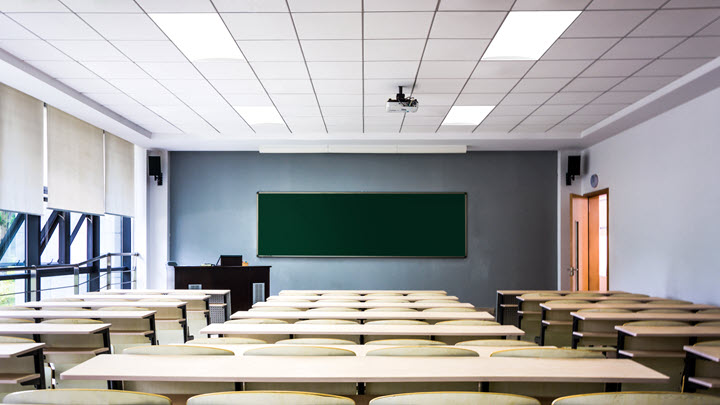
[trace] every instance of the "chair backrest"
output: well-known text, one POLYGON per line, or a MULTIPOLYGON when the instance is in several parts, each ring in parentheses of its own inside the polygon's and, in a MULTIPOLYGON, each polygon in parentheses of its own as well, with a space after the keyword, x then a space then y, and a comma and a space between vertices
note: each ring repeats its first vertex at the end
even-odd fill
POLYGON ((638 301, 630 300, 617 299, 610 297, 610 298, 604 301, 597 302, 600 304, 604 304, 623 305, 632 305, 640 303, 638 301))
POLYGON ((331 319, 310 319, 308 320, 302 320, 295 323, 298 324, 326 324, 324 325, 331 324, 358 324, 358 321, 353 320, 331 319))
POLYGON ((677 326, 689 326, 689 323, 685 322, 678 321, 662 320, 645 320, 641 321, 636 321, 624 323, 623 326, 670 326, 670 327, 677 326))
POLYGON ((517 348, 500 350, 492 353, 490 357, 506 357, 529 358, 561 358, 565 359, 576 358, 594 359, 593 358, 603 359, 606 357, 600 352, 584 350, 553 348, 539 348, 517 348))
POLYGON ((147 298, 141 299, 136 302, 181 302, 183 301, 175 298, 170 298, 166 296, 161 296, 163 297, 147 298))
POLYGON ((528 347, 537 346, 537 344, 533 342, 524 341, 520 340, 500 339, 482 339, 478 340, 463 341, 458 343, 457 342, 456 346, 496 346, 519 347, 528 347))
POLYGON ((371 304, 394 303, 409 303, 409 301, 405 299, 400 298, 394 299, 396 298, 385 298, 383 299, 377 299, 367 300, 366 303, 371 304))
POLYGON ((354 345, 358 343, 349 340, 332 338, 294 338, 292 339, 285 339, 277 341, 276 344, 285 344, 308 345, 354 345))
POLYGON ((347 292, 327 292, 320 295, 325 296, 355 296, 360 297, 361 294, 357 293, 347 292))
POLYGON ((552 405, 603 405, 607 404, 620 405, 639 405, 643 404, 662 405, 716 405, 720 404, 720 397, 701 394, 682 393, 674 392, 616 392, 612 393, 599 393, 576 395, 559 398, 552 402, 552 405))
POLYGON ((557 304, 588 304, 591 302, 583 300, 578 300, 566 299, 564 300, 551 300, 546 302, 546 304, 552 304, 550 305, 557 304))
POLYGON ((67 297, 58 297, 56 298, 48 298, 41 300, 44 302, 79 302, 83 301, 83 300, 79 298, 67 297))
POLYGON ((35 341, 31 339, 27 338, 8 336, 0 336, 0 343, 7 343, 5 344, 14 343, 35 343, 35 341))
POLYGON ((99 320, 76 318, 63 318, 61 319, 51 319, 42 321, 41 323, 48 324, 102 324, 103 322, 99 320))
POLYGON ((254 307, 249 309, 249 311, 256 312, 299 312, 303 310, 299 308, 290 307, 276 306, 268 307, 263 306, 259 307, 254 307))
POLYGON ((641 310, 637 312, 639 313, 688 313, 692 311, 681 309, 644 309, 646 310, 641 310))
POLYGON ((695 346, 720 346, 720 340, 713 340, 709 341, 705 341, 696 343, 695 346))
POLYGON ((676 305, 687 304, 692 304, 692 302, 683 300, 656 300, 658 301, 653 301, 647 302, 648 304, 655 305, 673 305, 678 304, 676 305))
POLYGON ((447 299, 429 299, 425 300, 420 300, 416 301, 416 303, 423 304, 444 303, 449 303, 456 302, 458 301, 447 299))
POLYGON ((121 307, 102 307, 97 309, 100 311, 149 311, 149 309, 147 308, 136 307, 130 306, 123 306, 121 307))
POLYGON ((415 293, 411 293, 407 294, 408 297, 425 296, 446 296, 446 294, 441 292, 413 292, 415 293))
POLYGON ((34 404, 57 405, 77 405, 96 404, 119 405, 170 405, 171 401, 169 398, 161 395, 146 393, 126 391, 95 389, 47 389, 45 390, 39 390, 23 391, 11 393, 4 397, 3 403, 8 404, 34 404))
POLYGON ((364 324, 368 325, 429 325, 429 323, 424 321, 414 320, 376 320, 372 321, 369 321, 364 324))
POLYGON ((307 311, 310 312, 357 312, 360 310, 355 308, 337 307, 319 307, 317 308, 312 308, 307 311))
MULTIPOLYGON (((301 299, 305 297, 283 297, 283 298, 279 300, 286 304, 306 304, 311 302, 311 300, 303 299, 301 299)), ((274 301, 272 300, 267 300, 270 301, 274 301)))
POLYGON ((426 392, 397 394, 378 397, 370 401, 370 405, 454 405, 458 404, 477 405, 541 405, 538 400, 530 397, 512 394, 477 392, 456 392, 444 391, 442 392, 426 392))
POLYGON ((698 313, 705 314, 716 314, 720 313, 720 308, 714 308, 710 309, 706 309, 698 311, 698 313))
POLYGON ((567 296, 572 297, 601 297, 605 294, 598 293, 588 292, 574 292, 567 294, 567 296))
POLYGON ((234 355, 234 352, 224 349, 209 347, 186 345, 146 345, 142 346, 137 346, 124 349, 123 354, 152 355, 234 355))
POLYGON ((288 322, 284 320, 264 318, 250 318, 248 319, 239 319, 226 321, 225 323, 232 324, 287 324, 288 322))
POLYGON ((415 309, 411 308, 397 307, 398 308, 392 307, 378 307, 374 308, 369 308, 364 311, 369 312, 419 312, 415 309))
POLYGON ((187 405, 225 405, 248 404, 281 405, 291 404, 296 405, 356 405, 352 399, 344 397, 326 394, 304 392, 284 391, 246 391, 244 392, 224 392, 204 394, 191 397, 187 400, 187 405))
POLYGON ((365 297, 378 297, 376 296, 383 297, 392 297, 390 296, 396 297, 400 297, 404 295, 402 293, 398 293, 388 292, 386 293, 373 293, 365 294, 365 297))
POLYGON ((375 349, 368 351, 366 356, 387 356, 410 357, 432 356, 435 357, 479 357, 478 353, 472 350, 455 347, 439 346, 404 346, 400 347, 394 347, 375 349))
POLYGON ((223 337, 221 338, 196 338, 190 341, 189 340, 189 344, 211 344, 222 345, 229 344, 227 345, 242 344, 266 344, 267 342, 263 340, 251 338, 239 337, 223 337))
POLYGON ((426 339, 380 339, 382 340, 377 340, 366 342, 365 345, 384 345, 407 346, 417 346, 440 345, 445 345, 445 343, 441 341, 432 340, 426 339))
POLYGON ((696 324, 695 326, 717 327, 720 326, 720 321, 704 321, 706 322, 701 322, 696 324))
POLYGON ((0 306, 0 310, 3 311, 34 311, 35 309, 27 307, 17 306, 0 306))
POLYGON ((244 352, 244 356, 356 356, 355 352, 345 349, 329 347, 298 345, 275 345, 271 346, 251 349, 244 352))
POLYGON ((438 325, 449 325, 470 326, 474 325, 477 326, 495 326, 500 325, 499 323, 494 321, 478 320, 448 320, 435 323, 438 325))
POLYGON ((476 312, 474 308, 466 307, 437 307, 435 308, 429 308, 424 310, 423 312, 476 312))
POLYGON ((586 309, 581 309, 575 312, 582 313, 628 313, 632 312, 631 310, 618 308, 590 308, 586 309))
POLYGON ((633 293, 616 293, 609 295, 612 297, 648 297, 648 295, 647 294, 633 293))
POLYGON ((9 318, 0 318, 0 324, 4 324, 29 323, 34 323, 34 321, 30 319, 9 318))
POLYGON ((546 297, 550 299, 553 297, 557 297, 561 296, 561 294, 552 292, 537 292, 535 293, 526 293, 521 295, 520 297, 523 298, 531 298, 546 297))

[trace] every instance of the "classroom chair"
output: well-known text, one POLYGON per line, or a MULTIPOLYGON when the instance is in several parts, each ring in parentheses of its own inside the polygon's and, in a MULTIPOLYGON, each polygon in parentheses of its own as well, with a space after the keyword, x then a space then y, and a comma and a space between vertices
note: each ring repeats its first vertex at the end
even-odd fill
POLYGON ((607 404, 622 405, 720 405, 720 397, 711 396, 709 395, 659 391, 655 392, 631 392, 609 393, 595 393, 579 395, 575 395, 559 398, 552 402, 552 405, 603 405, 607 404))
POLYGON ((545 301, 524 301, 521 305, 522 310, 518 310, 518 316, 521 316, 519 327, 525 332, 525 335, 520 339, 533 342, 539 341, 541 320, 541 309, 540 304, 547 301, 551 301, 555 297, 559 297, 561 294, 546 292, 542 292, 540 293, 529 293, 523 294, 519 297, 525 299, 542 297, 548 299, 545 301))
MULTIPOLYGON (((605 387, 603 383, 573 383, 573 384, 550 382, 489 382, 489 392, 503 392, 529 396, 540 399, 544 404, 549 399, 553 399, 562 396, 593 392, 603 391, 605 387)), ((500 350, 491 354, 491 357, 537 358, 579 359, 604 359, 603 353, 581 350, 536 347, 538 348, 515 348, 500 350)))
MULTIPOLYGON (((705 378, 717 380, 720 379, 720 363, 710 361, 697 356, 695 359, 695 364, 692 376, 701 378, 705 378)), ((720 340, 710 340, 702 342, 694 344, 694 346, 720 346, 720 340)), ((716 396, 720 395, 720 389, 716 388, 707 389, 704 386, 700 391, 707 394, 711 394, 716 396)))
MULTIPOLYGON (((477 391, 479 386, 477 382, 401 382, 403 383, 367 382, 365 392, 368 395, 382 395, 428 391, 477 391)), ((366 356, 422 357, 479 357, 478 353, 472 350, 455 347, 427 346, 403 346, 377 349, 367 352, 366 356)))
POLYGON ((330 338, 294 338, 290 339, 287 339, 276 342, 276 344, 306 345, 355 345, 358 343, 353 341, 344 339, 330 338))
POLYGON ((647 304, 656 305, 675 305, 692 304, 692 302, 683 300, 657 300, 655 301, 651 301, 647 302, 647 304))
POLYGON ((716 314, 720 313, 720 308, 713 308, 709 309, 706 309, 698 311, 698 313, 703 314, 716 314))
MULTIPOLYGON (((296 322, 296 324, 308 324, 331 325, 357 325, 359 321, 352 320, 330 319, 312 319, 308 320, 304 320, 296 322)), ((303 335, 303 337, 310 338, 327 338, 331 339, 336 338, 341 338, 353 341, 356 345, 360 343, 360 335, 324 335, 303 335)))
POLYGON ((376 304, 395 303, 409 303, 410 301, 400 298, 394 299, 396 298, 382 298, 384 299, 379 299, 367 300, 366 303, 376 305, 376 304))
MULTIPOLYGON (((578 339, 578 349, 587 350, 592 350, 602 352, 614 352, 617 341, 617 333, 614 328, 618 323, 618 321, 595 321, 597 320, 588 321, 578 320, 578 331, 585 335, 578 339)), ((590 308, 578 310, 577 313, 629 313, 633 311, 627 309, 617 308, 590 308)))
MULTIPOLYGON (((287 391, 306 390, 310 392, 315 392, 327 394, 344 395, 356 395, 358 386, 354 383, 295 383, 249 382, 245 384, 245 390, 249 391, 278 390, 287 391)), ((315 346, 293 345, 277 345, 273 346, 252 349, 245 352, 243 356, 355 356, 354 352, 350 350, 338 348, 315 346)))
POLYGON ((385 292, 387 293, 370 293, 363 295, 366 297, 401 297, 404 295, 401 293, 385 292))
POLYGON ((482 339, 478 340, 472 340, 464 341, 456 343, 456 346, 488 346, 511 347, 530 347, 537 346, 537 344, 533 342, 529 342, 520 340, 500 339, 482 339))
MULTIPOLYGON (((540 325, 541 329, 545 327, 545 334, 544 345, 553 346, 570 346, 572 343, 572 321, 571 310, 555 310, 551 311, 546 311, 546 320, 540 325)), ((546 304, 554 305, 555 304, 577 304, 582 305, 591 303, 589 301, 568 299, 566 300, 555 300, 547 301, 546 304)), ((588 296, 578 294, 576 296, 588 296)))
POLYGON ((355 296, 359 297, 362 295, 358 293, 344 292, 327 292, 320 295, 325 296, 355 296))
MULTIPOLYGON (((123 386, 125 390, 145 392, 168 395, 175 395, 202 394, 212 392, 228 391, 236 389, 234 383, 230 382, 189 382, 185 381, 181 382, 159 381, 124 381, 123 386)), ((140 346, 128 348, 123 351, 123 355, 136 355, 141 356, 164 355, 177 355, 190 357, 195 355, 208 356, 233 356, 236 354, 229 350, 218 348, 187 345, 155 345, 153 346, 140 346)), ((193 358, 188 358, 188 367, 192 367, 193 358)), ((142 368, 142 360, 138 359, 138 366, 142 368)))
POLYGON ((308 309, 308 312, 359 312, 360 310, 356 308, 338 307, 316 307, 318 308, 314 308, 308 309))
POLYGON ((646 294, 636 293, 614 293, 609 296, 611 297, 648 297, 650 296, 646 294))
POLYGON ((690 310, 680 309, 644 309, 636 312, 641 313, 688 313, 692 312, 690 310))
POLYGON ((225 405, 248 404, 279 405, 356 405, 352 399, 340 396, 316 393, 295 391, 246 391, 244 392, 221 392, 194 396, 188 399, 187 405, 225 405))
POLYGON ((410 393, 382 396, 371 400, 369 405, 456 405, 460 404, 467 405, 540 405, 539 401, 533 398, 519 395, 498 393, 462 392, 419 392, 415 393, 410 393))
POLYGON ((473 308, 467 307, 436 307, 432 308, 428 308, 423 310, 423 312, 475 312, 477 311, 473 308))
POLYGON ((624 305, 632 305, 639 304, 640 302, 633 300, 628 300, 622 299, 622 297, 618 298, 612 297, 608 297, 608 299, 604 301, 599 302, 597 303, 601 305, 603 304, 624 305))
MULTIPOLYGON (((274 343, 280 340, 291 338, 289 334, 274 334, 260 335, 254 334, 250 335, 234 334, 224 336, 226 337, 259 339, 269 343, 274 343)), ((224 323, 232 324, 288 324, 288 322, 284 320, 261 318, 252 318, 248 319, 229 320, 224 323)))
MULTIPOLYGON (((32 356, 26 356, 24 357, 0 358, 0 369, 4 375, 27 375, 36 373, 32 356)), ((32 389, 32 385, 22 385, 19 383, 4 383, 0 385, 0 401, 6 395, 13 392, 22 391, 32 389)), ((26 338, 9 336, 0 336, 0 344, 21 344, 36 343, 34 340, 26 338)))
MULTIPOLYGON (((156 312, 156 327, 157 335, 156 337, 158 344, 184 343, 184 327, 180 320, 182 319, 182 310, 179 308, 153 308, 156 312)), ((140 306, 144 302, 183 302, 174 298, 168 298, 164 296, 160 297, 137 300, 137 302, 140 306)), ((184 322, 190 322, 186 318, 184 322)), ((188 323, 188 329, 191 327, 188 323)), ((187 310, 188 316, 190 312, 187 310)))
POLYGON ((171 400, 167 397, 159 395, 139 392, 99 389, 48 389, 44 390, 39 390, 18 392, 8 395, 4 398, 3 403, 8 404, 32 404, 55 405, 77 405, 100 404, 145 405, 171 405, 171 400))
POLYGON ((437 292, 414 292, 416 293, 411 293, 407 294, 408 297, 427 296, 446 296, 446 294, 445 293, 437 292))
MULTIPOLYGON (((102 322, 111 324, 110 330, 113 353, 121 353, 126 348, 144 344, 151 345, 151 340, 145 333, 150 330, 150 323, 149 319, 101 319, 102 322)), ((98 308, 98 311, 147 311, 150 309, 137 307, 127 306, 129 307, 106 307, 98 308)))
POLYGON ((358 304, 361 302, 357 300, 347 299, 327 299, 329 300, 324 300, 318 301, 319 303, 328 304, 358 304))
POLYGON ((256 312, 298 312, 303 311, 302 309, 293 307, 275 306, 263 306, 259 307, 253 307, 249 309, 249 311, 256 312))
MULTIPOLYGON (((62 380, 58 377, 67 370, 99 354, 98 349, 105 347, 101 334, 79 335, 61 335, 49 334, 40 336, 40 341, 47 345, 44 350, 46 363, 51 365, 56 388, 107 388, 106 381, 86 380, 62 380)), ((88 319, 50 319, 40 322, 44 324, 101 324, 103 321, 88 319)))
POLYGON ((445 342, 436 340, 424 339, 404 339, 400 338, 398 339, 375 340, 365 343, 367 345, 382 345, 405 346, 423 346, 442 345, 446 345, 445 342))
POLYGON ((719 327, 720 325, 720 321, 703 321, 705 322, 700 322, 695 325, 696 326, 716 327, 719 327))
POLYGON ((10 324, 23 323, 33 323, 35 322, 31 319, 10 318, 0 318, 0 323, 10 324))
MULTIPOLYGON (((475 320, 448 320, 435 323, 435 325, 458 326, 496 326, 501 325, 495 321, 475 320)), ((463 341, 475 340, 482 339, 482 337, 474 336, 443 336, 443 340, 449 345, 453 345, 463 341)), ((486 338, 490 339, 494 338, 493 336, 489 336, 486 338)))
MULTIPOLYGON (((368 321, 364 324, 369 325, 429 325, 429 323, 424 321, 414 320, 378 320, 368 321)), ((426 335, 404 335, 400 336, 396 335, 369 335, 365 337, 365 341, 368 342, 379 340, 383 340, 399 338, 408 339, 424 339, 430 336, 426 335)))
POLYGON ((447 303, 456 302, 458 301, 447 299, 428 299, 426 300, 420 300, 416 301, 416 303, 421 304, 428 304, 443 303, 447 303))
POLYGON ((228 337, 223 337, 221 338, 196 338, 188 342, 189 345, 198 344, 228 345, 257 344, 268 344, 264 340, 252 338, 228 337))
POLYGON ((420 312, 415 309, 411 308, 395 307, 376 307, 374 308, 369 308, 365 309, 365 311, 370 312, 420 312))

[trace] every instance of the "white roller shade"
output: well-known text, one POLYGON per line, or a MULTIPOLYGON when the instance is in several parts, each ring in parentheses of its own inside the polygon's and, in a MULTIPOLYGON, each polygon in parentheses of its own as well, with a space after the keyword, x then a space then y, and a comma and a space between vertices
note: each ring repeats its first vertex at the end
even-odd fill
POLYGON ((130 217, 134 216, 134 145, 118 137, 105 132, 105 213, 130 217))
POLYGON ((103 135, 102 130, 48 105, 47 118, 48 178, 48 208, 59 210, 81 212, 91 214, 101 215, 105 214, 104 165, 103 135))
POLYGON ((43 102, 0 83, 0 209, 10 211, 41 215, 43 210, 43 102))

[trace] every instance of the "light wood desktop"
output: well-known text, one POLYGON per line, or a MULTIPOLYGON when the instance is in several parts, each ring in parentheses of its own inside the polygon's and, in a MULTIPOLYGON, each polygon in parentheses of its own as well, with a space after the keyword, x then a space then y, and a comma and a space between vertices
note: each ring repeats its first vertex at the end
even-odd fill
POLYGON ((6 359, 9 358, 14 358, 35 351, 44 347, 46 345, 43 343, 0 343, 0 358, 6 359))
POLYGON ((625 326, 619 325, 614 327, 622 337, 623 335, 635 337, 720 337, 720 326, 625 326))
POLYGON ((683 349, 687 352, 695 355, 700 358, 714 362, 720 363, 720 346, 702 346, 686 345, 683 349))
POLYGON ((456 302, 444 303, 374 303, 332 302, 328 303, 324 302, 295 302, 275 301, 257 302, 253 307, 289 307, 301 309, 306 309, 322 307, 341 307, 361 309, 384 307, 409 308, 414 309, 423 309, 443 307, 460 307, 475 308, 471 303, 460 303, 456 302))
MULTIPOLYGON (((32 335, 34 341, 41 342, 41 335, 80 335, 101 334, 103 339, 103 348, 88 348, 94 354, 110 352, 110 338, 109 331, 111 324, 107 323, 93 324, 58 324, 36 323, 15 323, 11 324, 0 324, 0 335, 32 335)), ((65 348, 46 348, 44 349, 46 354, 57 352, 69 352, 65 348)), ((75 348, 69 348, 70 352, 78 352, 85 349, 75 348)))
POLYGON ((613 304, 612 301, 606 301, 601 303, 579 304, 568 304, 562 303, 550 304, 544 303, 540 304, 541 309, 549 310, 572 311, 576 311, 582 309, 602 308, 606 309, 611 308, 618 308, 631 310, 633 311, 649 309, 682 309, 694 311, 717 308, 716 306, 703 304, 660 304, 662 303, 654 304, 641 303, 633 304, 613 304))
POLYGON ((349 300, 364 301, 390 299, 399 299, 413 302, 423 300, 441 300, 449 302, 458 301, 458 297, 444 295, 440 296, 436 295, 399 296, 356 296, 350 295, 328 296, 319 296, 315 295, 305 296, 290 296, 285 295, 281 296, 271 296, 267 298, 267 301, 290 301, 294 299, 301 300, 315 301, 340 300, 349 300))
POLYGON ((720 378, 717 377, 719 364, 711 364, 714 363, 720 363, 720 346, 690 346, 684 346, 684 351, 687 353, 685 361, 684 384, 684 392, 695 392, 697 388, 706 389, 715 389, 720 388, 720 378), (702 365, 705 366, 698 369, 697 365, 698 361, 707 363, 708 361, 713 363, 702 365), (699 370, 701 375, 696 375, 699 370))
MULTIPOLYGON (((495 311, 497 322, 504 324, 516 324, 517 309, 518 305, 516 297, 523 294, 547 292, 555 293, 563 295, 572 293, 575 291, 563 290, 497 290, 496 305, 496 311, 495 311)), ((586 292, 597 293, 605 295, 610 295, 624 292, 622 291, 584 291, 586 292)))
POLYGON ((435 321, 465 319, 472 320, 486 320, 490 321, 495 320, 493 316, 486 312, 425 312, 421 311, 413 312, 385 312, 363 311, 341 312, 289 311, 267 312, 245 311, 238 311, 231 316, 231 319, 240 319, 267 318, 294 321, 305 319, 333 319, 356 320, 385 320, 389 319, 410 320, 422 320, 435 321))
POLYGON ((571 316, 580 320, 589 321, 618 321, 622 323, 631 321, 650 320, 671 320, 691 322, 720 321, 720 314, 716 313, 667 313, 619 312, 615 313, 611 312, 571 312, 571 316))
POLYGON ((340 293, 359 294, 363 295, 368 294, 386 294, 386 293, 407 295, 408 294, 421 294, 425 293, 434 294, 442 294, 446 296, 447 292, 443 290, 283 290, 278 293, 280 295, 325 294, 329 293, 336 294, 340 293))
POLYGON ((161 294, 161 295, 192 294, 221 295, 230 294, 230 289, 112 289, 110 290, 105 290, 93 292, 88 292, 88 294, 101 295, 142 294, 149 294, 154 295, 161 294))
POLYGON ((33 373, 22 372, 20 373, 9 373, 8 370, 0 370, 0 384, 18 384, 27 383, 36 379, 34 385, 36 389, 45 389, 43 355, 44 343, 0 343, 0 359, 7 359, 28 356, 33 356, 33 362, 34 366, 33 373))

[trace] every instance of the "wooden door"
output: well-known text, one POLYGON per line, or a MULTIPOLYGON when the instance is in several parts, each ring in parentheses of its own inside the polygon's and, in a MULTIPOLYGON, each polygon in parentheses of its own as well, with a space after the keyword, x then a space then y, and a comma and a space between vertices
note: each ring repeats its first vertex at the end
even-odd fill
POLYGON ((571 195, 571 265, 574 271, 571 271, 571 290, 576 291, 585 291, 589 289, 588 270, 588 261, 589 257, 588 246, 588 241, 589 231, 588 227, 589 205, 589 199, 578 195, 571 195))

